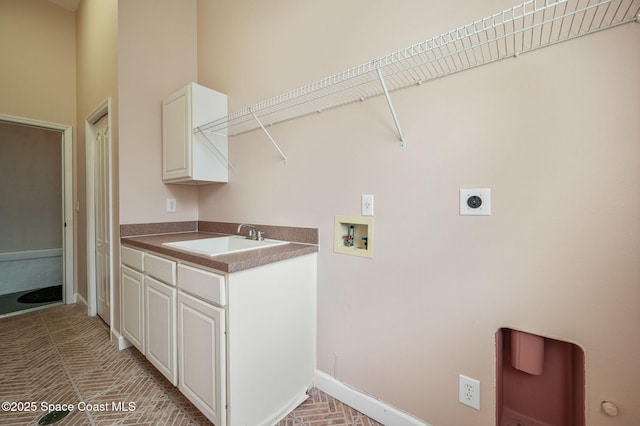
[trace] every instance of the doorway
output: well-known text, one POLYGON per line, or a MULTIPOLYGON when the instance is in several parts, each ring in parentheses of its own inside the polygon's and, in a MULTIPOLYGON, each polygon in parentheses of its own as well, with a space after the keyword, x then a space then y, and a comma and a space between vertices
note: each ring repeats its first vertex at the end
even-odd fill
POLYGON ((71 127, 6 115, 0 115, 0 200, 0 215, 3 219, 0 224, 0 318, 43 308, 56 304, 73 303, 73 233, 71 137, 71 127))
POLYGON ((113 237, 112 231, 111 144, 111 104, 109 98, 87 117, 85 127, 86 133, 87 207, 87 257, 88 261, 87 280, 88 314, 91 316, 98 315, 107 325, 111 325, 113 301, 113 237))

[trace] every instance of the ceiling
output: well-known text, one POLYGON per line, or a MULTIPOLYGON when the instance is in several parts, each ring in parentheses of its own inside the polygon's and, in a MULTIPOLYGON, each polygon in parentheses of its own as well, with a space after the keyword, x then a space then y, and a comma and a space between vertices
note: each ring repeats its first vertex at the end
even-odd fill
POLYGON ((62 7, 67 10, 75 12, 77 9, 80 2, 80 0, 49 0, 50 2, 62 7))

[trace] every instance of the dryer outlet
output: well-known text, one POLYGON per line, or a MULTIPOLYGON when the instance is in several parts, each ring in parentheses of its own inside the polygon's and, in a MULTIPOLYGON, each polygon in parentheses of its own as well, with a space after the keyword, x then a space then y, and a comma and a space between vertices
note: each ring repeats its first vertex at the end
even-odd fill
POLYGON ((491 215, 491 188, 476 188, 474 189, 460 189, 460 203, 459 207, 460 211, 460 215, 491 215))

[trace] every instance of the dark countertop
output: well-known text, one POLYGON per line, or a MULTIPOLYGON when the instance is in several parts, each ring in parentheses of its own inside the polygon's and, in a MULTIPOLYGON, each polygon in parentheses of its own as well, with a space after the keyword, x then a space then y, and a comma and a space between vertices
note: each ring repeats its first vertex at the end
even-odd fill
POLYGON ((163 243, 197 239, 228 236, 229 234, 202 232, 188 232, 184 233, 174 233, 155 235, 122 237, 121 244, 147 250, 221 271, 230 273, 317 252, 319 246, 312 244, 290 243, 288 244, 211 257, 164 246, 163 243))

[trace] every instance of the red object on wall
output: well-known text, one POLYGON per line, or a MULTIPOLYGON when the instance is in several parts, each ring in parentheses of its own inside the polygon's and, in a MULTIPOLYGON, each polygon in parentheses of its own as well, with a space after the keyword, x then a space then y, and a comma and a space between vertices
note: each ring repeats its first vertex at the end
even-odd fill
POLYGON ((531 374, 538 375, 543 375, 545 339, 544 337, 520 331, 511 330, 511 365, 518 370, 531 374))

